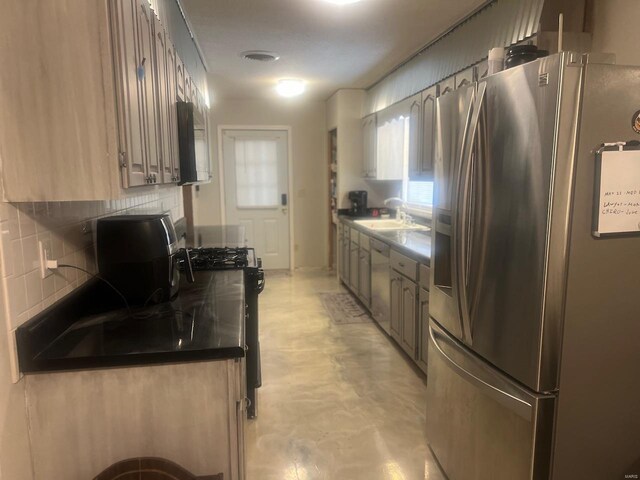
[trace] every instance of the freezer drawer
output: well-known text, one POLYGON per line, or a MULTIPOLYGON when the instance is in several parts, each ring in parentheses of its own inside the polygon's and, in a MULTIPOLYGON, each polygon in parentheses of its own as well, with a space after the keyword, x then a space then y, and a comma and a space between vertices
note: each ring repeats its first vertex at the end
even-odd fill
POLYGON ((537 394, 522 387, 500 373, 471 352, 451 336, 432 319, 429 326, 427 405, 427 436, 430 447, 450 480, 479 480, 548 479, 550 465, 551 437, 555 396, 537 394))

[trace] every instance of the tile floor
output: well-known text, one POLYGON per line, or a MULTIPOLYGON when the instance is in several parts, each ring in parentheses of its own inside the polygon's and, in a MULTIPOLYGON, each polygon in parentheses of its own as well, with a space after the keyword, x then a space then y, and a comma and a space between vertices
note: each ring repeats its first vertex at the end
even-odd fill
POLYGON ((339 289, 334 273, 323 272, 267 273, 267 287, 260 300, 263 385, 259 392, 258 419, 247 422, 247 480, 438 480, 442 479, 428 453, 424 424, 426 380, 409 362, 374 323, 335 325, 324 311, 317 293, 339 289))

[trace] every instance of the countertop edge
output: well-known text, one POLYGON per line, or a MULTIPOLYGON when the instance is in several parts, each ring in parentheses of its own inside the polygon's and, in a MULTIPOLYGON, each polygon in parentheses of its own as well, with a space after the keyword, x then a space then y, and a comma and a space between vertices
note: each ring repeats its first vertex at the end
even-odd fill
POLYGON ((359 225, 353 220, 344 216, 340 216, 337 220, 346 224, 351 228, 353 228, 394 248, 412 258, 420 263, 430 266, 431 258, 424 255, 418 252, 379 234, 375 231, 359 225))
POLYGON ((82 371, 86 370, 133 367, 139 367, 155 365, 191 363, 206 361, 219 361, 240 359, 245 357, 245 350, 240 347, 230 347, 211 350, 201 350, 185 352, 169 352, 92 357, 61 359, 32 360, 27 368, 21 371, 24 375, 40 374, 67 371, 82 371))

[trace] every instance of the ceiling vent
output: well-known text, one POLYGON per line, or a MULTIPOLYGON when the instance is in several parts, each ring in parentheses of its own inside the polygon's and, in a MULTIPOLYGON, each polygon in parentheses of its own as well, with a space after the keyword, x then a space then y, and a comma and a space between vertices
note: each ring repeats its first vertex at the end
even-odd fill
POLYGON ((241 53, 240 56, 244 59, 257 61, 264 62, 270 62, 278 60, 280 57, 276 53, 267 51, 257 50, 247 51, 241 53))

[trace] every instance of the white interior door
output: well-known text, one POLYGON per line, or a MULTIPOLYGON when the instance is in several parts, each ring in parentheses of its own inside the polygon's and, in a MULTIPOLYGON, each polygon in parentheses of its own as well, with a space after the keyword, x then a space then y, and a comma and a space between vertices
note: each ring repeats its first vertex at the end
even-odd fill
POLYGON ((222 138, 224 165, 224 178, 226 223, 245 226, 249 246, 255 247, 257 256, 262 257, 264 269, 290 269, 289 207, 288 176, 288 144, 287 131, 273 130, 222 130, 222 138))

